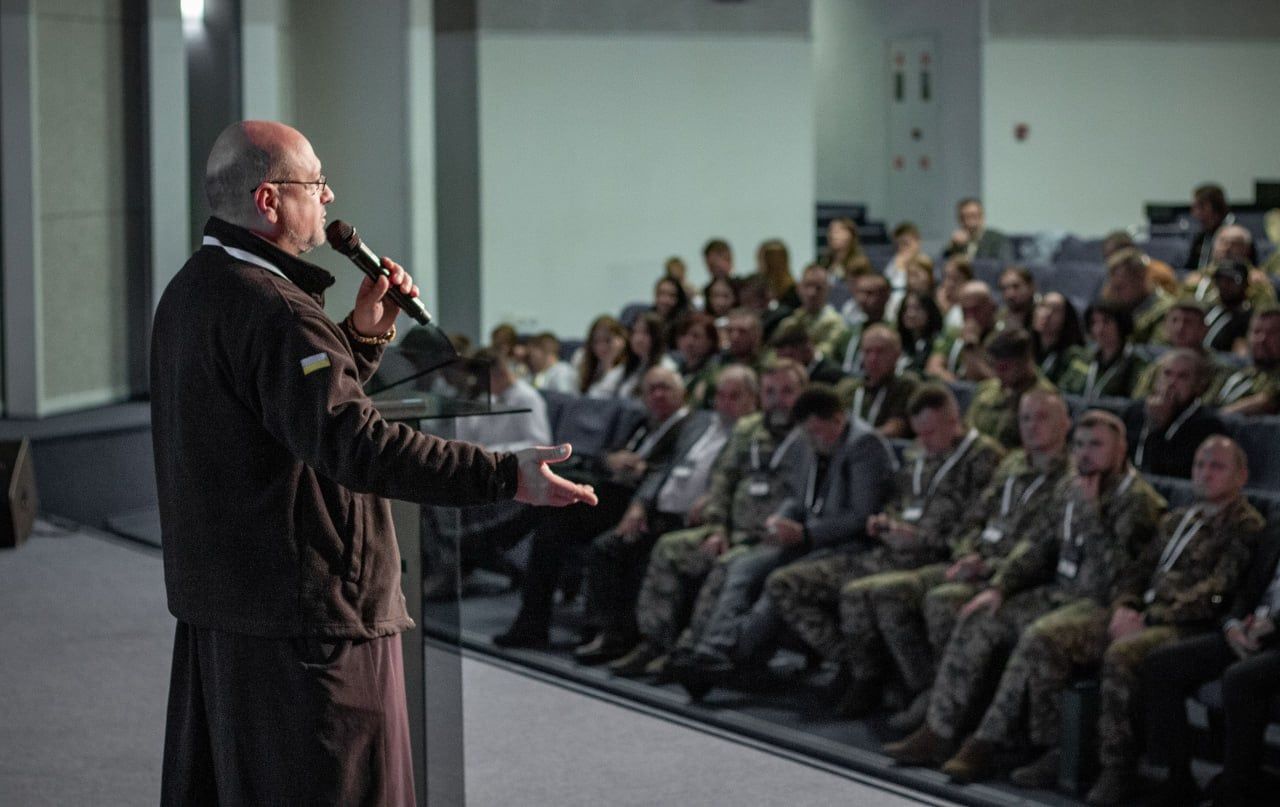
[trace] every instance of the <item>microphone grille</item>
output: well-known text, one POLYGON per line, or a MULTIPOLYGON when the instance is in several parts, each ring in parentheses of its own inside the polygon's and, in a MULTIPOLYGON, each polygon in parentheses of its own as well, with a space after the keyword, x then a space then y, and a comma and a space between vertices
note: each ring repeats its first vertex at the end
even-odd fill
POLYGON ((330 246, 344 255, 350 255, 358 250, 361 241, 353 226, 342 220, 335 220, 326 227, 326 237, 330 246))

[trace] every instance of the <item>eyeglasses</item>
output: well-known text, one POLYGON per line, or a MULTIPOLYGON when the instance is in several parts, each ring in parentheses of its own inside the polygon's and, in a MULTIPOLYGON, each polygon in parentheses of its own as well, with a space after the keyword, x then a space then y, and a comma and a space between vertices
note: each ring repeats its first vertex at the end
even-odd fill
MULTIPOLYGON (((293 184, 307 186, 311 195, 314 196, 323 195, 327 185, 327 178, 322 174, 318 180, 267 179, 262 181, 259 185, 267 183, 280 184, 293 184)), ((256 192, 258 185, 251 189, 251 195, 256 192)))

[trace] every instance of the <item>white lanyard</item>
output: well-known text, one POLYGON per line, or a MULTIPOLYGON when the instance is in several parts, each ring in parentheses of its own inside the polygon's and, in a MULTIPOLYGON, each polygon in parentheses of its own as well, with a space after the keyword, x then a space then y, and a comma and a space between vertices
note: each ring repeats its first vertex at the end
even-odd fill
POLYGON ((685 417, 688 413, 687 407, 683 407, 670 416, 660 425, 658 429, 644 438, 636 450, 636 454, 646 459, 657 443, 674 425, 685 417))
POLYGON ((1225 307, 1221 305, 1216 305, 1205 318, 1209 326, 1208 330, 1202 344, 1206 349, 1210 348, 1212 344, 1218 335, 1233 318, 1226 316, 1227 312, 1225 307))
MULTIPOLYGON (((799 428, 794 428, 774 450, 770 457, 769 466, 770 471, 776 470, 783 457, 791 445, 799 437, 799 428)), ((758 437, 751 442, 751 459, 753 471, 759 472, 762 466, 760 456, 758 437)))
POLYGON ((810 466, 805 499, 806 505, 814 515, 821 513, 824 503, 824 498, 816 498, 817 463, 816 459, 810 466))
POLYGON ((965 346, 964 339, 957 337, 953 344, 948 357, 948 370, 953 373, 958 372, 958 366, 959 358, 965 346))
MULTIPOLYGON (((1064 546, 1073 545, 1073 527, 1072 523, 1074 512, 1075 500, 1073 496, 1068 501, 1064 511, 1063 530, 1064 546)), ((1114 496, 1122 496, 1133 483, 1136 478, 1136 472, 1131 466, 1126 473, 1125 477, 1117 487, 1114 496)), ((1074 543, 1077 547, 1084 543, 1082 539, 1074 543)))
POLYGON ((843 359, 842 368, 846 373, 854 373, 861 368, 856 365, 860 364, 860 351, 861 329, 855 334, 851 334, 843 359))
POLYGON ((1131 355, 1132 346, 1126 345, 1121 354, 1103 374, 1101 378, 1097 378, 1099 363, 1097 359, 1090 363, 1083 397, 1089 399, 1102 396, 1094 396, 1095 387, 1104 388, 1121 366, 1124 361, 1131 355))
POLYGON ((1169 544, 1164 548, 1157 569, 1161 572, 1168 571, 1173 565, 1184 550, 1186 546, 1202 527, 1204 522, 1196 517, 1201 509, 1197 506, 1193 506, 1187 511, 1176 530, 1169 544), (1194 518, 1194 525, 1190 524, 1194 518))
POLYGON ((1246 368, 1237 371, 1228 377, 1219 394, 1219 399, 1222 404, 1230 404, 1236 402, 1247 390, 1250 368, 1246 368))
POLYGON ((865 397, 865 386, 860 386, 855 392, 853 406, 853 415, 862 418, 874 426, 876 422, 888 390, 887 382, 877 393, 873 400, 866 416, 862 417, 862 407, 865 397))
MULTIPOLYGON (((1201 402, 1197 399, 1177 418, 1173 421, 1166 431, 1164 437, 1166 441, 1172 440, 1178 431, 1200 406, 1201 402)), ((1142 468, 1145 453, 1145 445, 1149 436, 1150 428, 1149 423, 1144 423, 1135 452, 1134 464, 1142 468)))
MULTIPOLYGON (((980 435, 976 429, 971 429, 963 441, 951 455, 933 475, 927 488, 927 496, 932 497, 938 487, 952 468, 964 455, 980 435)), ((916 498, 920 498, 922 494, 922 477, 924 462, 924 456, 919 456, 916 460, 913 472, 913 493, 916 498)))
POLYGON ((218 247, 234 258, 263 268, 287 280, 287 276, 277 267, 259 256, 238 248, 226 246, 216 237, 205 235, 202 240, 202 245, 210 245, 218 247))
MULTIPOLYGON (((1012 489, 1017 477, 1011 476, 1006 481, 1003 492, 1001 508, 1001 517, 1007 516, 1010 510, 1012 501, 1012 489)), ((1019 507, 1023 506, 1045 481, 1047 476, 1046 474, 1040 474, 1027 488, 1019 498, 1019 507)))

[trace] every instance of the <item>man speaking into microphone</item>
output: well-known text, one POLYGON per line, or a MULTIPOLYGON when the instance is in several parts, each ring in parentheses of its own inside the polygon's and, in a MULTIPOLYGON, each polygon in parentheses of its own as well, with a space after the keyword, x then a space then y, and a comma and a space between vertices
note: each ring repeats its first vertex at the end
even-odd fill
POLYGON ((404 268, 383 257, 388 277, 362 282, 350 315, 336 325, 323 312, 323 294, 335 278, 299 256, 325 241, 326 206, 335 199, 311 145, 299 131, 275 122, 247 121, 231 125, 218 136, 208 160, 204 187, 212 210, 201 246, 168 285, 156 310, 151 351, 152 418, 168 604, 177 621, 161 793, 163 804, 413 804, 414 790, 399 633, 411 627, 400 585, 401 566, 387 497, 440 505, 470 505, 510 498, 536 505, 596 504, 594 492, 556 476, 546 464, 567 458, 569 445, 493 454, 473 445, 442 440, 382 419, 362 389, 393 336, 398 308, 387 295, 392 284, 410 298, 418 292, 404 268))

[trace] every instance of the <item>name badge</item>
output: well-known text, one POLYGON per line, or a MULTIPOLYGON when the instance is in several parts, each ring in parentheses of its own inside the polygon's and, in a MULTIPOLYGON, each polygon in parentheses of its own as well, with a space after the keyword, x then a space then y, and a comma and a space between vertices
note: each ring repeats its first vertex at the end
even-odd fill
POLYGON ((1069 579, 1073 579, 1077 576, 1079 569, 1078 564, 1074 561, 1065 558, 1061 558, 1058 563, 1057 568, 1057 573, 1069 579))
POLYGON ((693 475, 693 468, 685 465, 678 465, 672 469, 671 476, 677 479, 687 479, 693 475))
POLYGON ((748 485, 748 492, 751 496, 759 498, 769 495, 770 490, 770 486, 768 482, 764 480, 753 480, 748 485))
POLYGON ((1154 602, 1156 597, 1156 593, 1154 589, 1147 589, 1144 593, 1143 599, 1145 604, 1149 605, 1154 602))
POLYGON ((992 526, 987 526, 982 532, 980 537, 982 541, 990 543, 998 543, 1003 537, 1003 532, 1000 528, 992 526))
POLYGON ((922 518, 924 510, 923 506, 919 504, 914 504, 904 509, 902 513, 902 520, 909 523, 916 523, 922 518))

